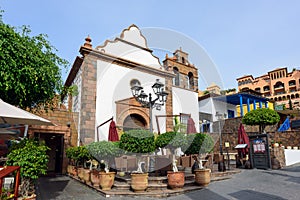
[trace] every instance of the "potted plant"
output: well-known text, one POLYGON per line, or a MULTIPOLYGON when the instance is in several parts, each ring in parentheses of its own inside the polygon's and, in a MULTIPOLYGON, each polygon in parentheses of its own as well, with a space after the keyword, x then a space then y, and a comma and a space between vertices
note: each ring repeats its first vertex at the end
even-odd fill
POLYGON ((100 167, 103 163, 104 169, 99 171, 97 170, 93 170, 92 175, 93 186, 97 186, 99 184, 102 190, 110 190, 114 182, 115 174, 115 172, 111 172, 109 171, 110 167, 109 168, 110 164, 114 161, 114 157, 118 155, 120 151, 118 146, 118 142, 105 141, 102 141, 98 142, 94 142, 86 146, 88 151, 93 157, 95 159, 100 162, 100 167))
POLYGON ((203 158, 204 160, 208 153, 212 152, 214 146, 214 142, 212 137, 210 135, 201 133, 195 133, 197 134, 192 134, 188 135, 189 139, 187 140, 192 141, 190 145, 185 152, 185 153, 190 154, 197 154, 197 156, 194 156, 195 163, 196 169, 194 170, 195 176, 195 182, 200 185, 207 186, 210 182, 210 176, 211 170, 209 169, 205 169, 202 164, 203 158))
POLYGON ((134 192, 142 192, 146 190, 148 186, 148 173, 143 171, 142 166, 143 162, 141 162, 141 155, 143 154, 147 154, 155 151, 155 139, 154 134, 147 130, 131 130, 126 132, 121 136, 120 143, 120 148, 125 151, 126 151, 127 154, 134 154, 137 156, 138 162, 138 168, 135 172, 131 173, 131 188, 132 188, 134 192))
POLYGON ((184 171, 178 171, 177 165, 177 161, 175 155, 176 155, 176 151, 179 147, 183 147, 183 149, 186 145, 186 138, 185 134, 178 132, 167 132, 160 135, 156 138, 155 144, 156 148, 169 148, 171 151, 173 155, 172 156, 172 165, 173 171, 168 171, 167 173, 168 182, 168 186, 172 189, 178 189, 183 188, 185 181, 185 175, 184 171))
POLYGON ((78 176, 81 180, 88 184, 90 183, 90 171, 88 166, 87 165, 87 161, 91 159, 91 156, 89 152, 86 147, 87 146, 76 146, 78 147, 74 147, 73 157, 76 164, 76 165, 78 176))
POLYGON ((27 198, 35 196, 35 183, 37 179, 38 179, 40 175, 45 175, 47 171, 48 156, 46 152, 50 149, 43 143, 40 143, 31 139, 25 139, 17 143, 13 143, 10 149, 10 152, 7 157, 8 159, 6 163, 7 166, 21 166, 20 173, 21 177, 20 192, 22 199, 27 199, 27 198))
POLYGON ((66 157, 68 158, 68 162, 67 171, 68 174, 76 177, 77 175, 77 171, 75 159, 75 153, 76 147, 68 147, 66 150, 66 157))

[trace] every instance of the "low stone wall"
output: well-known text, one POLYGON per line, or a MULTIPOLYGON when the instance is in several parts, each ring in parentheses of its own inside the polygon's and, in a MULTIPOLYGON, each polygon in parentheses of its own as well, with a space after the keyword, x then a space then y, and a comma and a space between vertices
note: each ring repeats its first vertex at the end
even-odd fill
MULTIPOLYGON (((277 132, 277 125, 272 125, 274 126, 267 126, 266 129, 267 134, 268 132, 269 138, 269 143, 271 146, 271 142, 275 142, 280 143, 285 147, 289 146, 293 147, 295 146, 300 147, 300 131, 296 130, 287 131, 283 132, 277 132)), ((237 117, 239 118, 226 119, 225 122, 221 123, 222 140, 223 146, 223 150, 225 150, 224 145, 225 141, 230 143, 230 147, 227 149, 231 152, 232 151, 237 151, 233 148, 237 145, 238 135, 238 130, 239 126, 242 121, 242 117, 237 117)), ((244 125, 245 130, 248 135, 258 134, 259 130, 259 126, 250 126, 244 125)), ((217 130, 215 133, 211 133, 216 143, 214 148, 214 152, 218 152, 219 150, 219 135, 218 131, 217 126, 214 126, 215 130, 217 130)))
POLYGON ((275 147, 270 149, 270 155, 271 159, 272 169, 280 169, 286 166, 285 154, 284 149, 283 147, 275 147))

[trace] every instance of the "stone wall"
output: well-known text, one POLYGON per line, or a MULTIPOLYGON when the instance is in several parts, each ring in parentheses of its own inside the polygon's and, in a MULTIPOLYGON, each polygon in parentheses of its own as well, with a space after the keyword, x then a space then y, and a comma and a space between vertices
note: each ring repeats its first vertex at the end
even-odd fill
POLYGON ((280 169, 286 166, 285 158, 284 149, 283 147, 275 147, 270 149, 270 154, 272 166, 272 169, 280 169))
MULTIPOLYGON (((295 130, 282 132, 277 132, 277 126, 279 125, 274 125, 272 126, 267 126, 266 129, 267 134, 268 132, 269 138, 269 144, 271 144, 271 142, 280 142, 284 147, 290 146, 294 147, 295 146, 300 146, 300 131, 295 130)), ((221 122, 221 127, 222 127, 221 131, 222 135, 223 150, 225 149, 224 145, 225 141, 230 143, 229 151, 237 151, 233 148, 237 145, 238 135, 238 129, 240 124, 242 120, 242 116, 237 118, 227 119, 225 121, 221 122)), ((245 130, 248 135, 258 134, 259 130, 259 126, 250 126, 244 125, 245 130)), ((216 133, 212 133, 211 136, 212 135, 216 143, 214 149, 215 153, 219 151, 219 133, 216 131, 216 133)), ((219 124, 215 123, 214 128, 214 130, 219 130, 218 129, 218 125, 219 124)))

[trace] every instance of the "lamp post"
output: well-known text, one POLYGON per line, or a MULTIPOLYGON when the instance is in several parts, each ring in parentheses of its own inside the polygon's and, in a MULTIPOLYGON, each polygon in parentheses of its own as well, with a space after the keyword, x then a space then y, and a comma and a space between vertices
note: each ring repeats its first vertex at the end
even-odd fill
POLYGON ((156 79, 156 81, 152 86, 153 91, 156 96, 155 100, 154 98, 153 100, 152 95, 150 92, 148 96, 144 91, 142 87, 138 84, 135 85, 131 88, 132 94, 138 102, 140 102, 143 107, 149 108, 149 123, 150 132, 153 133, 152 111, 153 108, 155 108, 159 111, 166 101, 168 93, 164 91, 164 84, 160 82, 159 83, 159 79, 156 79))
MULTIPOLYGON (((150 92, 148 96, 144 91, 142 87, 137 83, 131 88, 132 94, 138 102, 140 102, 143 107, 149 108, 149 128, 151 133, 153 133, 152 111, 153 108, 155 108, 159 111, 166 101, 168 93, 164 91, 164 84, 160 82, 159 83, 159 79, 156 79, 156 81, 152 86, 153 91, 156 96, 155 100, 154 98, 153 100, 152 95, 150 92)), ((151 156, 149 166, 149 170, 150 172, 154 171, 154 160, 151 156)))
POLYGON ((221 113, 217 112, 216 113, 216 118, 218 119, 219 133, 219 145, 220 157, 218 165, 218 171, 225 171, 226 169, 224 162, 223 152, 222 143, 222 139, 221 124, 221 120, 223 119, 223 115, 221 113))

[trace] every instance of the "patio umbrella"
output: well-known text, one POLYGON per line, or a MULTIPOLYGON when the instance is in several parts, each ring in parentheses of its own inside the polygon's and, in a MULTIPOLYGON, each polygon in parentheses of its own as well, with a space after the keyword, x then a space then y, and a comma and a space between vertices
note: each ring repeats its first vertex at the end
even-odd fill
POLYGON ((119 141, 119 137, 117 132, 116 125, 113 119, 110 124, 109 129, 108 141, 119 141))
POLYGON ((196 133, 195 123, 193 119, 190 117, 188 120, 187 128, 187 132, 188 134, 191 133, 196 133))
POLYGON ((16 124, 35 125, 55 125, 50 121, 48 120, 28 112, 22 109, 16 107, 12 105, 7 103, 0 99, 0 124, 16 124))
POLYGON ((238 130, 238 144, 247 144, 247 147, 242 149, 238 149, 243 155, 244 156, 248 153, 249 149, 249 147, 250 143, 249 138, 246 133, 244 128, 243 124, 240 124, 240 126, 238 130))

